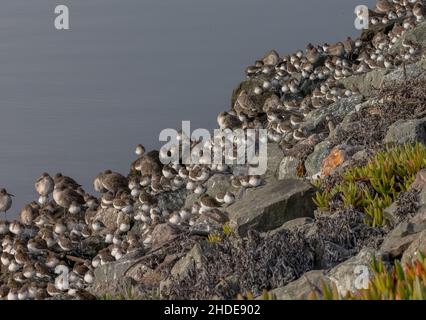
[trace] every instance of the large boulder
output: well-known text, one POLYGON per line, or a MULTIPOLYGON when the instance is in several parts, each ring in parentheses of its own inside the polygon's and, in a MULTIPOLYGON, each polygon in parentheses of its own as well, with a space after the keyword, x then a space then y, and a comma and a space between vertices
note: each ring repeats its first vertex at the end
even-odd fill
POLYGON ((127 273, 130 268, 137 264, 138 259, 144 254, 141 252, 134 252, 136 253, 129 254, 121 258, 120 260, 102 265, 95 269, 94 273, 95 277, 94 283, 88 288, 89 292, 97 296, 108 294, 113 296, 119 294, 128 287, 132 279, 128 275, 127 273))
POLYGON ((251 227, 259 231, 268 231, 279 227, 286 222, 293 219, 301 217, 314 217, 315 206, 312 200, 314 189, 310 184, 301 180, 293 179, 288 179, 284 180, 271 182, 261 187, 247 191, 243 198, 227 208, 231 224, 237 228, 240 234, 245 235, 251 227))
POLYGON ((385 76, 389 71, 386 69, 377 69, 379 70, 374 70, 363 74, 355 75, 345 78, 340 81, 345 87, 353 91, 359 91, 362 95, 366 96, 370 96, 374 94, 377 89, 382 87, 385 81, 385 76))
POLYGON ((319 174, 321 171, 322 163, 325 158, 329 155, 332 147, 331 143, 327 140, 326 140, 316 145, 314 151, 309 155, 305 161, 305 165, 306 171, 307 176, 313 176, 319 174))
POLYGON ((369 280, 373 275, 370 267, 372 262, 373 257, 380 258, 377 254, 375 250, 368 248, 364 248, 355 256, 338 265, 330 270, 327 276, 336 286, 340 295, 345 297, 348 292, 353 293, 360 289, 366 289, 368 285, 369 280))
POLYGON ((426 230, 425 230, 415 235, 417 236, 416 237, 412 243, 410 245, 405 251, 403 255, 401 260, 403 264, 403 265, 407 263, 411 262, 418 257, 419 253, 425 254, 426 252, 426 230))
POLYGON ((383 253, 389 254, 392 258, 400 258, 402 255, 419 236, 422 231, 426 229, 426 209, 423 208, 415 215, 407 221, 403 221, 398 225, 388 234, 383 243, 380 249, 383 253))
POLYGON ((300 163, 300 161, 298 158, 291 156, 287 156, 282 159, 282 160, 279 167, 278 174, 278 179, 280 180, 292 178, 298 178, 297 170, 300 163))
POLYGON ((161 294, 165 294, 169 288, 173 281, 182 281, 186 278, 191 276, 195 270, 202 268, 203 257, 203 253, 206 247, 198 243, 193 246, 191 250, 186 253, 186 255, 179 259, 173 266, 170 271, 170 274, 168 278, 161 281, 159 285, 161 294))
POLYGON ((121 220, 120 219, 126 214, 121 211, 111 207, 104 209, 100 207, 99 208, 93 220, 97 220, 102 222, 106 227, 112 230, 114 230, 118 228, 117 222, 121 220))
POLYGON ((225 192, 232 188, 230 179, 230 175, 222 174, 213 174, 208 180, 206 184, 207 192, 210 196, 214 197, 218 194, 222 192, 225 192))
POLYGON ((388 130, 384 139, 384 143, 387 145, 394 145, 420 142, 426 144, 426 118, 422 119, 408 120, 400 120, 391 125, 388 130))
POLYGON ((327 279, 325 270, 315 270, 306 273, 296 280, 283 287, 272 290, 270 294, 278 300, 294 300, 307 299, 310 293, 316 289, 320 289, 323 282, 329 283, 331 281, 327 279))
POLYGON ((163 210, 174 211, 181 209, 184 205, 188 193, 185 187, 180 189, 175 191, 167 192, 162 193, 157 196, 158 204, 159 208, 163 210))
POLYGON ((267 165, 267 170, 265 174, 265 180, 269 182, 270 181, 274 181, 277 179, 279 170, 280 164, 284 156, 284 153, 280 147, 277 143, 268 143, 267 146, 267 153, 262 158, 262 154, 260 154, 259 161, 266 161, 267 165))
POLYGON ((362 102, 363 98, 361 95, 355 95, 348 98, 343 98, 333 103, 328 106, 323 108, 317 109, 309 113, 305 118, 301 128, 308 132, 314 132, 324 128, 326 124, 326 117, 329 115, 336 118, 343 118, 350 112, 355 110, 356 106, 362 102))
POLYGON ((181 232, 181 230, 177 227, 168 223, 162 223, 164 224, 160 224, 156 225, 152 232, 152 249, 155 249, 154 250, 159 248, 165 244, 170 242, 174 240, 181 232))

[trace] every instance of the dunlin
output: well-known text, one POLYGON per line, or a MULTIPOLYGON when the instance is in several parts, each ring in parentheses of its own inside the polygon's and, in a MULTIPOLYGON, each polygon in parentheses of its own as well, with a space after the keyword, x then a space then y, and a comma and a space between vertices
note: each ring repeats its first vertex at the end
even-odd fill
POLYGON ((51 176, 47 173, 45 172, 37 179, 34 185, 37 192, 40 196, 44 196, 46 197, 53 192, 54 185, 54 181, 51 176))
POLYGON ((55 187, 53 193, 53 198, 56 203, 57 204, 65 209, 68 209, 71 205, 72 203, 76 203, 79 205, 83 205, 85 202, 83 197, 78 193, 74 190, 68 187, 64 184, 58 184, 60 185, 55 185, 55 187))
POLYGON ((145 148, 142 144, 138 144, 135 149, 135 154, 140 157, 144 155, 145 153, 145 148))
POLYGON ((7 192, 7 190, 3 188, 1 188, 0 191, 0 212, 4 212, 6 217, 6 215, 7 211, 11 208, 12 204, 12 199, 13 195, 7 192))

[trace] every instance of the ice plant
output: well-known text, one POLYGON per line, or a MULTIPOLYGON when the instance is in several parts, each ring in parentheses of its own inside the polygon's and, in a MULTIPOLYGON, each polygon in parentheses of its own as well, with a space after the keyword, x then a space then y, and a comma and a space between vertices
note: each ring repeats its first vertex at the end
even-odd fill
POLYGON ((314 184, 319 190, 316 194, 313 200, 319 209, 326 212, 330 207, 330 202, 337 194, 344 208, 353 207, 363 212, 367 215, 366 223, 372 226, 382 226, 385 222, 383 215, 383 210, 393 202, 397 200, 398 194, 402 192, 407 191, 414 180, 417 173, 422 169, 426 168, 426 147, 422 144, 418 143, 414 145, 409 144, 392 148, 378 153, 364 166, 360 166, 349 168, 341 175, 342 181, 335 186, 332 190, 327 190, 323 188, 321 182, 315 181, 314 184))
POLYGON ((377 261, 374 257, 371 265, 371 269, 373 273, 367 289, 360 289, 353 293, 349 293, 343 298, 338 292, 335 284, 330 285, 323 281, 320 290, 312 291, 307 298, 314 300, 322 299, 325 300, 340 300, 344 299, 353 300, 426 300, 426 261, 425 254, 418 252, 416 260, 403 266, 401 265, 400 261, 396 260, 391 270, 387 269, 382 261, 377 261))

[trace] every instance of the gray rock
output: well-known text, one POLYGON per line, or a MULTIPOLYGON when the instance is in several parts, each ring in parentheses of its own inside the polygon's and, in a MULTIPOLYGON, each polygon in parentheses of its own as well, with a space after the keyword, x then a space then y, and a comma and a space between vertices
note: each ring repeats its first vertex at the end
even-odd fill
POLYGON ((198 201, 200 197, 201 196, 196 194, 192 192, 190 193, 188 193, 188 194, 185 201, 184 208, 190 208, 192 207, 194 203, 198 201))
POLYGON ((425 230, 415 235, 417 236, 416 237, 410 245, 405 251, 402 257, 401 261, 403 265, 407 263, 411 262, 417 257, 419 252, 423 253, 424 255, 426 252, 426 230, 425 230))
POLYGON ((316 289, 320 289, 323 281, 327 283, 331 283, 330 282, 326 275, 327 274, 325 270, 315 270, 306 273, 296 280, 283 287, 274 289, 269 293, 274 296, 275 296, 277 300, 294 300, 307 299, 309 294, 316 289))
POLYGON ((100 250, 104 249, 107 245, 104 240, 103 237, 99 236, 92 236, 82 240, 80 244, 80 248, 79 248, 81 252, 84 256, 88 256, 93 257, 97 255, 100 250))
POLYGON ((364 98, 360 95, 354 95, 352 96, 347 98, 343 98, 338 100, 334 103, 330 105, 327 109, 328 114, 330 114, 334 117, 341 118, 343 118, 348 114, 353 111, 356 111, 356 106, 363 102, 364 98))
POLYGON ((389 255, 394 258, 399 258, 403 253, 411 244, 415 240, 417 236, 414 227, 411 223, 407 222, 402 222, 394 229, 387 235, 381 246, 380 251, 384 253, 389 255))
POLYGON ((313 176, 319 173, 320 173, 322 165, 323 160, 328 156, 332 148, 331 144, 328 140, 324 140, 324 141, 316 145, 314 151, 309 155, 305 161, 305 165, 307 176, 313 176))
POLYGON ((157 198, 159 208, 163 210, 175 211, 180 209, 184 206, 188 191, 184 188, 179 189, 179 190, 171 192, 160 193, 157 198))
POLYGON ((184 257, 177 261, 170 272, 171 276, 177 279, 183 279, 186 277, 190 276, 192 270, 201 268, 202 264, 202 260, 203 252, 201 246, 197 243, 184 257))
POLYGON ((98 220, 102 222, 106 227, 113 230, 117 229, 117 222, 121 217, 125 215, 123 212, 112 207, 104 209, 99 206, 99 208, 95 216, 94 220, 98 220))
POLYGON ((161 281, 159 286, 160 288, 160 293, 166 292, 174 280, 175 281, 180 281, 191 275, 194 270, 201 268, 202 264, 203 250, 206 249, 199 244, 195 244, 193 248, 183 257, 176 262, 172 268, 170 272, 170 276, 166 279, 161 281))
POLYGON ((349 292, 353 293, 360 289, 367 287, 368 281, 372 275, 370 267, 373 256, 379 257, 375 251, 375 250, 368 248, 364 248, 355 256, 351 258, 331 269, 327 276, 330 280, 334 282, 341 296, 345 296, 349 292))
POLYGON ((278 170, 280 166, 280 164, 284 156, 284 153, 277 143, 269 143, 268 142, 267 147, 266 159, 260 155, 259 160, 260 161, 267 161, 267 170, 264 176, 265 180, 269 182, 269 181, 273 181, 277 180, 278 174, 278 170))
POLYGON ((426 143, 426 118, 422 119, 410 120, 406 121, 404 120, 400 120, 396 122, 389 127, 386 135, 383 142, 387 145, 394 145, 419 142, 426 143))
POLYGON ((175 226, 174 226, 168 223, 162 223, 164 224, 159 224, 155 226, 154 230, 152 232, 152 249, 155 249, 160 247, 166 243, 167 243, 175 239, 181 232, 182 231, 175 226))
POLYGON ((301 217, 303 218, 298 218, 285 222, 282 226, 267 233, 263 234, 263 236, 267 237, 272 236, 284 230, 292 230, 297 229, 303 226, 314 223, 314 219, 307 217, 301 217))
POLYGON ((400 217, 398 217, 397 212, 398 207, 397 202, 394 202, 388 207, 383 210, 383 215, 385 222, 385 224, 391 227, 395 227, 398 223, 400 221, 400 217))
POLYGON ((410 30, 407 30, 401 38, 401 39, 397 41, 392 49, 392 51, 397 52, 401 49, 402 43, 403 40, 406 39, 423 46, 426 45, 426 22, 423 22, 414 28, 410 30))
POLYGON ((155 270, 154 270, 147 266, 143 263, 138 263, 133 266, 126 272, 126 276, 127 276, 138 282, 140 282, 148 275, 155 273, 155 270))
POLYGON ((421 207, 417 213, 411 218, 409 219, 410 229, 412 232, 416 233, 421 232, 426 229, 426 209, 425 207, 421 207))
MULTIPOLYGON (((407 78, 416 78, 420 76, 424 76, 423 73, 425 69, 426 71, 426 60, 423 59, 415 63, 406 66, 406 72, 407 78)), ((402 82, 400 81, 405 81, 405 74, 403 70, 403 68, 399 68, 394 71, 390 73, 385 76, 385 83, 388 83, 393 81, 402 82)))
POLYGON ((201 215, 190 228, 191 234, 198 235, 202 235, 207 236, 214 231, 219 231, 223 229, 223 225, 229 220, 225 212, 219 211, 213 212, 208 212, 201 215))
POLYGON ((219 193, 228 191, 231 187, 230 179, 230 175, 220 174, 213 174, 208 180, 206 184, 207 192, 210 196, 214 197, 219 193))
POLYGON ((385 81, 385 77, 389 70, 383 69, 377 69, 379 70, 374 70, 366 73, 345 78, 339 81, 341 83, 348 89, 359 92, 365 96, 370 96, 374 94, 377 90, 382 87, 385 81))
POLYGON ((261 187, 247 191, 243 198, 232 205, 227 209, 231 223, 243 236, 251 228, 261 231, 268 231, 276 228, 293 219, 301 217, 313 217, 315 206, 312 200, 314 189, 310 184, 300 180, 294 179, 280 180, 282 181, 271 182, 261 187))
POLYGON ((290 156, 285 156, 282 160, 279 167, 278 174, 278 179, 280 180, 292 178, 298 178, 297 173, 297 168, 299 164, 300 160, 294 157, 290 156))
POLYGON ((94 272, 95 278, 94 282, 87 290, 94 295, 99 296, 107 294, 112 295, 117 295, 128 287, 129 278, 127 274, 128 269, 133 266, 142 255, 141 252, 134 252, 136 253, 129 254, 123 257, 119 260, 114 262, 105 264, 96 268, 94 272))
POLYGON ((363 98, 361 95, 355 95, 348 98, 343 98, 339 100, 325 108, 318 109, 313 111, 306 116, 304 124, 301 127, 308 132, 313 132, 325 125, 327 115, 331 115, 334 117, 343 118, 352 111, 354 111, 356 106, 362 102, 363 98))

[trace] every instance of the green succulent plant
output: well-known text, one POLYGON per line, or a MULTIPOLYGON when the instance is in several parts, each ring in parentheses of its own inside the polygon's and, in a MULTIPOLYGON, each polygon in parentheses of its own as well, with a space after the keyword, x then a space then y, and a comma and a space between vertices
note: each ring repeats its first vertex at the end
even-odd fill
POLYGON ((320 290, 312 291, 307 297, 312 300, 426 300, 426 262, 425 255, 419 252, 416 260, 407 264, 403 267, 399 261, 395 260, 393 268, 389 271, 385 266, 381 260, 377 261, 374 257, 370 267, 373 273, 367 289, 360 289, 353 293, 348 293, 344 298, 340 295, 335 284, 330 285, 323 281, 320 290))
POLYGON ((396 200, 400 192, 407 191, 414 180, 417 172, 426 167, 426 146, 419 143, 413 145, 409 144, 395 147, 378 153, 364 166, 351 167, 341 174, 342 182, 339 183, 330 191, 322 187, 323 183, 318 179, 311 183, 319 190, 313 199, 319 210, 324 211, 329 210, 331 199, 339 192, 341 201, 344 207, 353 207, 364 212, 367 216, 366 223, 372 226, 382 226, 385 222, 383 215, 383 210, 396 200))

